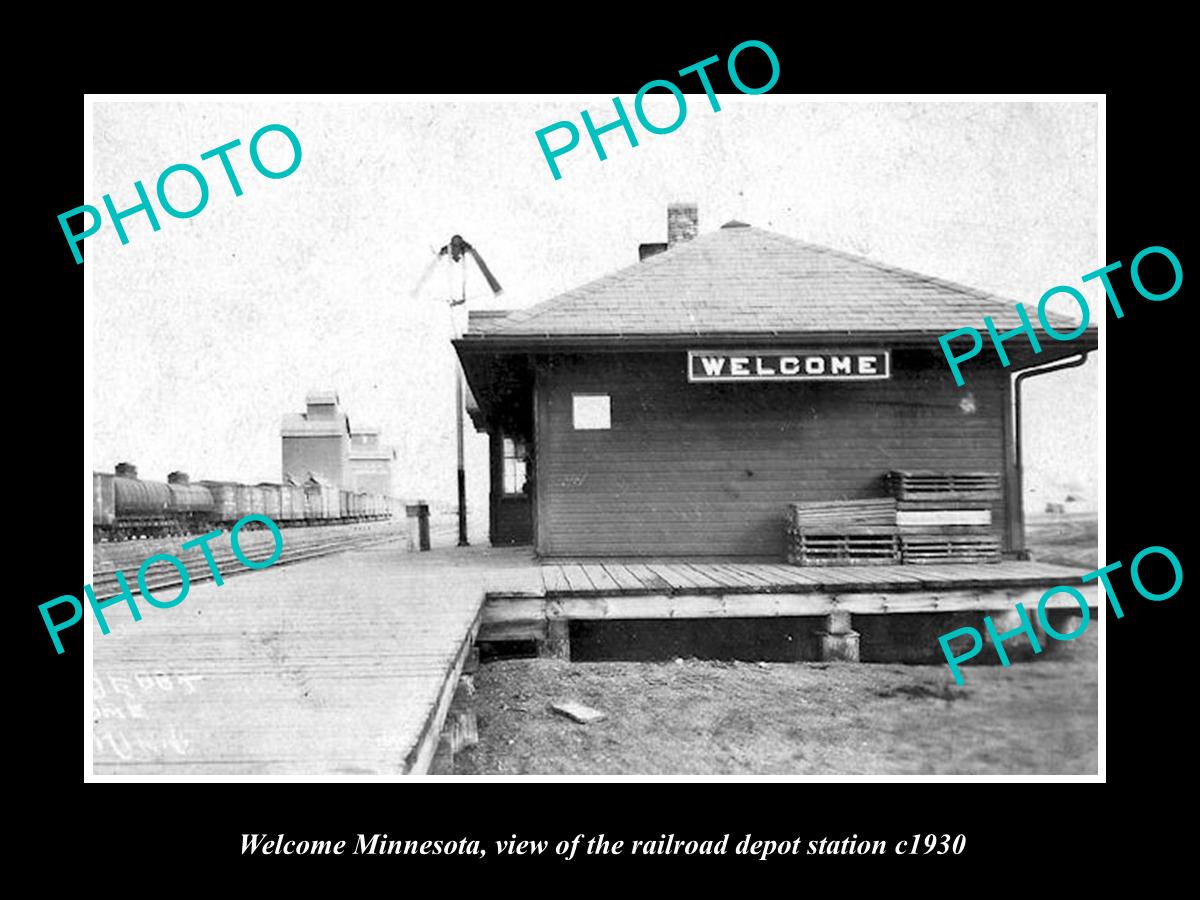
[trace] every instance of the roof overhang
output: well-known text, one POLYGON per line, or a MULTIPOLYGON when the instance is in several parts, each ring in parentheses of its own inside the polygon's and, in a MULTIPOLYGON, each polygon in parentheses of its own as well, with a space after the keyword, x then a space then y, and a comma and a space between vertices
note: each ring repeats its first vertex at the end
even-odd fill
MULTIPOLYGON (((481 355, 528 354, 572 352, 650 352, 722 345, 754 347, 836 347, 848 345, 930 350, 942 354, 939 338, 951 332, 855 331, 824 332, 709 332, 657 334, 468 334, 453 341, 461 360, 481 355)), ((1035 331, 1042 352, 1034 354, 1029 338, 1018 335, 1004 341, 1004 348, 1014 364, 1028 359, 1027 366, 1038 365, 1048 360, 1094 351, 1098 345, 1098 331, 1090 326, 1079 337, 1069 341, 1058 341, 1039 328, 1035 331)), ((980 333, 981 345, 977 359, 996 355, 985 330, 980 333)), ((949 342, 956 353, 965 353, 974 339, 968 334, 949 342)))

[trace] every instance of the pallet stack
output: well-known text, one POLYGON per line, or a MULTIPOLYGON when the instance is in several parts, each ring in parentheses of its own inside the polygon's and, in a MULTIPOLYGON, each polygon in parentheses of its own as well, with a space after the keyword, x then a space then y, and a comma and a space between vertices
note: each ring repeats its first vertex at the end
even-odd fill
POLYGON ((900 530, 901 562, 905 564, 931 564, 947 562, 997 562, 1001 554, 1000 532, 992 526, 991 504, 1002 497, 1000 475, 992 472, 953 473, 922 471, 889 471, 884 478, 885 489, 897 502, 897 524, 900 530))
POLYGON ((884 487, 891 496, 859 500, 805 502, 789 504, 786 538, 788 563, 804 566, 920 564, 955 562, 995 562, 1001 557, 1000 533, 992 527, 991 502, 1001 497, 1000 475, 993 473, 947 473, 891 471, 884 476, 884 487))
POLYGON ((789 504, 787 531, 787 558, 789 563, 804 566, 856 565, 880 565, 895 564, 900 561, 899 535, 896 524, 896 501, 891 498, 872 498, 863 500, 804 502, 789 504))

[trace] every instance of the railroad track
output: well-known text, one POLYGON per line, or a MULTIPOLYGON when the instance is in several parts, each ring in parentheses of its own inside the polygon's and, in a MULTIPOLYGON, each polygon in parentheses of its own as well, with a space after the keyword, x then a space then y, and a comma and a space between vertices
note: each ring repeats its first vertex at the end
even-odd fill
MULTIPOLYGON (((130 560, 118 559, 97 559, 91 584, 97 599, 106 599, 120 595, 115 572, 123 572, 132 592, 139 593, 136 575, 142 561, 157 553, 168 553, 183 561, 190 583, 212 580, 212 572, 199 546, 181 552, 180 545, 195 536, 184 536, 172 547, 155 545, 142 547, 121 545, 119 554, 111 553, 112 545, 105 547, 111 552, 97 556, 130 556, 130 560), (132 550, 141 550, 134 558, 132 550)), ((406 531, 402 528, 396 528, 359 530, 349 534, 332 531, 317 535, 292 533, 285 529, 283 551, 272 567, 300 562, 348 550, 378 545, 404 539, 406 531)), ((244 566, 233 553, 227 534, 209 543, 216 567, 223 579, 246 572, 263 571, 244 566)), ((269 558, 275 547, 274 538, 267 532, 244 532, 239 535, 239 546, 246 557, 255 563, 269 558)), ((151 567, 146 573, 146 587, 152 594, 180 587, 182 580, 176 567, 168 562, 160 562, 151 567)))

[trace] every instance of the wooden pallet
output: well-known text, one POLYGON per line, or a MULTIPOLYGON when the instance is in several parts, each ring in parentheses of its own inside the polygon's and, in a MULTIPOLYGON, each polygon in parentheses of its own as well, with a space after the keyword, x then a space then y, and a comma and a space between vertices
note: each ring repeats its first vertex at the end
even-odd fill
POLYGON ((787 562, 801 566, 894 565, 900 562, 900 543, 895 526, 842 526, 835 528, 789 528, 787 562))
POLYGON ((889 471, 884 477, 885 485, 891 495, 899 500, 927 499, 940 501, 949 500, 989 500, 1002 498, 1000 473, 990 472, 933 472, 889 471))
POLYGON ((956 562, 999 562, 1001 558, 1001 539, 996 532, 983 534, 947 534, 941 533, 903 534, 899 537, 901 564, 930 564, 956 562))
POLYGON ((788 525, 795 528, 803 527, 857 525, 894 525, 896 521, 896 500, 888 497, 854 500, 830 501, 810 501, 791 503, 788 507, 788 525))

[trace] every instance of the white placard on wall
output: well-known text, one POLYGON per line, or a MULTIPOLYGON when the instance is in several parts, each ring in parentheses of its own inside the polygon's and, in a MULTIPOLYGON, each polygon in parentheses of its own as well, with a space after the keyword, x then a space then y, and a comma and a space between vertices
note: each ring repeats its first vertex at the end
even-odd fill
POLYGON ((606 394, 573 394, 573 425, 576 430, 611 430, 611 413, 610 396, 606 394))

